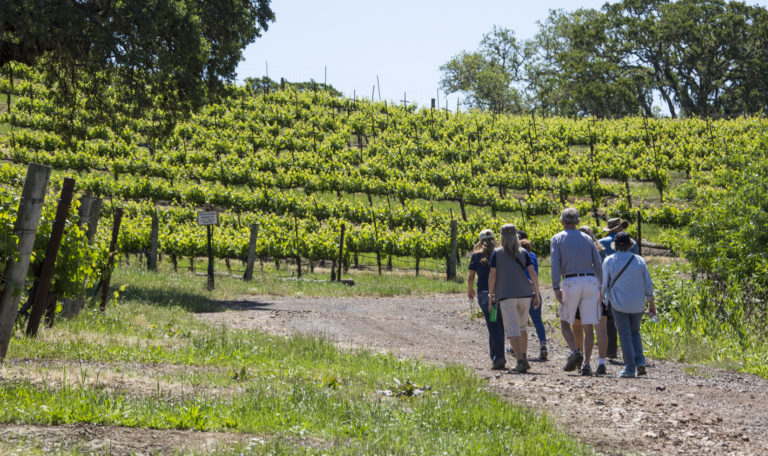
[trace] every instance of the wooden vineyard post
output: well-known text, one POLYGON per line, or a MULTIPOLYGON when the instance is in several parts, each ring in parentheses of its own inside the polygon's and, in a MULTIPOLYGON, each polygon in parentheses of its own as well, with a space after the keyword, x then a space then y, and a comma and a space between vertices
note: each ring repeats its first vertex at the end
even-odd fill
POLYGON ((46 191, 51 171, 49 167, 33 163, 29 163, 14 227, 14 232, 18 239, 18 256, 12 255, 8 263, 4 276, 5 284, 1 285, 2 289, 0 296, 0 361, 5 359, 17 314, 21 293, 24 287, 46 191))
POLYGON ((294 214, 294 223, 295 241, 294 243, 295 259, 297 267, 297 278, 302 278, 301 259, 298 247, 298 230, 297 219, 294 214))
POLYGON ((450 227, 450 235, 451 243, 450 252, 448 257, 447 270, 447 280, 456 280, 456 275, 458 250, 457 233, 457 220, 451 220, 450 227))
POLYGON ((252 280, 254 264, 255 260, 256 244, 258 236, 258 224, 254 222, 251 226, 250 238, 249 245, 247 261, 246 267, 244 275, 244 280, 248 281, 252 280))
POLYGON ((117 243, 119 230, 123 215, 123 208, 115 208, 113 227, 109 250, 108 263, 101 280, 101 303, 100 307, 103 312, 106 308, 106 305, 108 296, 112 270, 114 266, 115 257, 117 253, 117 243))
MULTIPOLYGON (((39 328, 40 321, 49 304, 48 298, 51 282, 53 277, 56 259, 63 235, 70 207, 75 184, 75 180, 71 178, 65 178, 63 184, 52 229, 48 243, 39 278, 39 282, 32 303, 31 311, 26 331, 27 336, 35 336, 39 328)), ((50 323, 52 325, 52 316, 50 323)))
POLYGON ((218 212, 211 210, 197 212, 197 219, 198 225, 206 226, 207 230, 207 249, 208 257, 207 280, 207 285, 206 287, 208 291, 214 290, 215 285, 214 280, 214 270, 212 245, 213 239, 213 226, 218 224, 218 212))
POLYGON ((213 263, 212 242, 213 233, 212 232, 212 225, 206 226, 207 230, 207 252, 208 256, 207 279, 207 283, 206 288, 210 291, 214 290, 215 286, 214 279, 214 267, 213 263))
POLYGON ((340 282, 342 274, 343 266, 343 252, 344 244, 345 226, 342 222, 341 229, 339 247, 339 253, 337 265, 338 265, 336 280, 340 282))
POLYGON ((638 249, 638 255, 642 256, 642 215, 641 210, 638 210, 637 224, 638 232, 637 237, 638 237, 637 241, 638 249))
POLYGON ((152 214, 151 219, 150 246, 147 268, 151 271, 156 271, 157 269, 158 256, 159 234, 159 222, 158 217, 157 210, 156 207, 152 214))

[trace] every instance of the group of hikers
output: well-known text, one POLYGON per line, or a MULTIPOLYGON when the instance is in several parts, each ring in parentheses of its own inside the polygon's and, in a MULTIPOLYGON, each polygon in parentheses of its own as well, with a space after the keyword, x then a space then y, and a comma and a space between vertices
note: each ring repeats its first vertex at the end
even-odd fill
MULTIPOLYGON (((564 367, 565 372, 577 370, 584 376, 592 375, 591 358, 597 331, 598 361, 594 375, 607 375, 606 358, 616 358, 620 340, 624 367, 619 377, 630 378, 647 374, 640 332, 640 325, 648 303, 648 314, 656 314, 651 278, 644 259, 637 254, 638 248, 627 232, 628 222, 617 218, 608 220, 605 237, 597 240, 589 226, 580 226, 579 211, 568 207, 559 215, 563 230, 551 237, 550 250, 552 284, 557 301, 561 330, 570 351, 564 367)), ((506 369, 506 353, 512 354, 517 362, 514 371, 525 374, 529 369, 527 328, 529 316, 534 325, 540 345, 539 360, 548 360, 547 340, 541 312, 542 302, 538 277, 538 259, 525 232, 510 224, 501 226, 499 245, 493 232, 487 229, 480 232, 469 265, 468 298, 475 298, 484 315, 488 331, 492 370, 506 369), (505 335, 511 347, 505 351, 505 335), (474 287, 477 278, 477 293, 474 287)))

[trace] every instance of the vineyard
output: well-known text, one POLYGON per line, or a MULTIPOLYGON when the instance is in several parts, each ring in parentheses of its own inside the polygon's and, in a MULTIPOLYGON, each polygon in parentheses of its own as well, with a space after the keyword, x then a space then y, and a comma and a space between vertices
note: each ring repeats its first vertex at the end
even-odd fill
MULTIPOLYGON (((346 225, 343 266, 359 263, 395 265, 417 270, 429 259, 438 271, 451 251, 450 225, 456 219, 459 257, 471 249, 479 230, 512 222, 529 232, 536 253, 547 255, 549 238, 560 229, 557 216, 564 206, 577 206, 585 222, 598 229, 607 217, 644 220, 642 237, 688 257, 697 270, 726 283, 733 267, 717 259, 744 255, 717 249, 718 237, 704 229, 718 215, 709 208, 724 196, 749 190, 743 183, 756 180, 744 172, 761 173, 768 144, 768 122, 759 117, 733 120, 632 118, 605 120, 503 116, 482 112, 453 112, 334 97, 325 92, 282 90, 260 92, 232 86, 228 97, 180 123, 157 109, 147 118, 135 118, 115 105, 91 106, 76 97, 62 105, 31 70, 0 82, 8 105, 0 118, 4 133, 0 139, 5 218, 13 214, 13 194, 18 194, 27 162, 52 166, 55 187, 64 175, 76 177, 78 195, 88 193, 103 199, 102 220, 110 220, 118 206, 125 214, 117 244, 120 252, 148 253, 152 245, 176 264, 182 258, 194 259, 206 254, 206 230, 195 223, 196 211, 208 206, 221 212, 213 240, 213 255, 224 260, 247 260, 252 225, 258 225, 255 253, 263 261, 315 262, 336 258, 341 225, 346 225)), ((738 282, 746 277, 749 293, 761 297, 766 280, 750 272, 765 266, 764 257, 751 255, 738 269, 738 282)), ((96 245, 105 247, 111 224, 102 222, 96 245)))
MULTIPOLYGON (((3 337, 20 334, 19 323, 33 318, 54 231, 64 228, 46 303, 46 322, 52 326, 54 313, 102 296, 101 311, 83 312, 37 337, 17 337, 10 347, 9 363, 56 359, 79 363, 83 387, 41 389, 27 380, 6 382, 0 394, 8 405, 3 420, 16 423, 96 423, 131 428, 256 432, 281 428, 268 420, 285 414, 290 436, 312 416, 312 435, 355 435, 351 455, 370 453, 371 416, 379 426, 381 409, 423 407, 425 416, 441 409, 448 414, 424 441, 425 454, 443 453, 447 435, 460 436, 449 444, 466 454, 468 441, 481 446, 507 440, 514 414, 484 395, 485 382, 467 371, 423 377, 424 367, 364 353, 353 363, 328 343, 232 329, 261 317, 282 330, 297 321, 321 329, 323 304, 330 322, 386 322, 395 332, 374 328, 379 338, 399 340, 407 350, 429 346, 416 338, 436 327, 463 339, 428 338, 446 361, 479 365, 475 344, 481 321, 466 318, 466 297, 423 285, 460 286, 454 282, 393 275, 359 274, 356 287, 336 287, 323 280, 285 280, 287 275, 326 262, 343 267, 414 270, 447 273, 455 244, 464 267, 479 230, 511 222, 527 231, 546 268, 550 237, 561 229, 558 214, 569 205, 579 209, 583 222, 598 230, 613 216, 631 220, 630 235, 685 259, 650 261, 660 322, 643 322, 643 341, 650 359, 706 364, 768 377, 768 198, 768 121, 758 116, 734 120, 629 118, 606 120, 494 115, 486 112, 454 112, 331 96, 326 92, 230 87, 228 97, 183 121, 158 110, 143 118, 109 100, 61 99, 32 70, 0 81, 0 238, 3 279, 18 262, 24 231, 18 229, 17 211, 34 202, 21 196, 34 167, 51 172, 23 292, 7 285, 3 293, 17 300, 5 308, 3 337), (148 270, 127 266, 117 269, 115 286, 109 287, 116 251, 140 256, 151 270, 160 255, 176 269, 207 255, 207 232, 196 220, 199 211, 218 211, 212 252, 219 262, 251 261, 253 250, 262 263, 285 270, 261 275, 259 284, 223 276, 223 287, 203 294, 198 276, 148 270), (128 361, 149 389, 135 392, 84 385, 83 361, 118 366, 128 361), (230 403, 199 389, 185 399, 183 386, 214 365, 215 385, 238 385, 230 403), (417 388, 408 378, 419 378, 438 392, 414 402, 388 401, 378 395, 393 377, 396 387, 417 388), (181 402, 143 378, 163 364, 191 373, 180 382, 181 402), (360 432, 339 425, 351 414, 342 404, 365 404, 360 432), (77 182, 66 222, 56 222, 67 183, 77 182), (277 304, 254 293, 314 298, 277 304), (277 384, 292 387, 291 400, 265 392, 277 384), (466 405, 486 405, 498 415, 489 427, 489 410, 463 412, 466 405), (127 305, 106 306, 107 297, 120 295, 127 305), (326 297, 339 291, 354 293, 347 301, 326 297), (442 375, 465 387, 454 394, 442 375), (94 219, 93 197, 100 198, 100 218, 94 219), (207 314, 217 326, 204 326, 196 319, 207 314), (456 413, 468 433, 454 432, 456 413), (388 282, 383 287, 365 289, 366 281, 388 282), (410 295, 392 298, 383 309, 382 295, 410 295), (444 346, 462 347, 464 359, 444 346), (288 364, 290 375, 273 370, 288 364), (365 307, 381 314, 360 315, 365 307), (485 426, 493 435, 474 434, 485 426), (295 391, 318 391, 311 398, 295 391), (239 312, 219 312, 224 304, 239 312)), ((687 363, 683 373, 655 376, 640 404, 666 420, 671 412, 658 406, 661 396, 690 381, 699 368, 687 363)), ((524 448, 511 453, 577 453, 576 443, 541 431, 539 424, 524 448)), ((567 381, 559 393, 579 402, 556 410, 581 410, 585 403, 611 428, 617 421, 607 405, 605 388, 592 400, 574 396, 567 381)), ((376 453, 392 452, 390 442, 413 442, 431 426, 416 426, 394 413, 395 432, 376 453)), ((712 412, 732 383, 711 392, 716 401, 679 411, 712 412)), ((737 439, 746 449, 764 419, 737 439)), ((673 430, 660 453, 679 446, 673 430)), ((610 386, 626 409, 624 385, 610 386)), ((750 389, 746 407, 761 403, 750 389)), ((560 375, 559 367, 548 363, 546 375, 560 375)), ((29 365, 9 366, 28 376, 29 365)), ((685 397, 702 392, 697 381, 685 397)), ((720 427, 729 429, 734 418, 728 415, 720 427)), ((550 311, 555 297, 545 295, 550 311)))
MULTIPOLYGON (((338 250, 339 225, 347 225, 346 251, 401 257, 444 259, 450 251, 449 220, 457 218, 459 251, 470 251, 477 232, 511 220, 530 232, 536 250, 546 253, 550 236, 559 229, 556 214, 567 205, 575 205, 595 226, 607 217, 621 216, 633 220, 639 215, 652 226, 653 239, 677 248, 669 231, 686 226, 691 218, 691 204, 705 188, 726 188, 732 180, 731 172, 768 147, 768 122, 758 118, 729 121, 642 119, 602 120, 497 116, 481 112, 457 113, 332 97, 323 92, 278 91, 264 94, 233 87, 230 97, 168 130, 162 112, 147 120, 99 113, 74 101, 67 109, 56 105, 45 88, 30 74, 12 82, 12 107, 0 120, 9 127, 2 139, 2 181, 5 189, 18 188, 26 162, 45 164, 62 173, 75 173, 78 191, 107 199, 104 215, 119 205, 127 212, 119 237, 120 251, 141 252, 149 248, 151 217, 159 218, 159 253, 176 257, 197 257, 205 254, 205 231, 195 224, 195 211, 209 204, 221 212, 213 253, 220 258, 246 260, 251 224, 258 223, 257 256, 267 258, 331 259, 338 250)), ((0 92, 10 93, 11 81, 3 80, 0 92)))

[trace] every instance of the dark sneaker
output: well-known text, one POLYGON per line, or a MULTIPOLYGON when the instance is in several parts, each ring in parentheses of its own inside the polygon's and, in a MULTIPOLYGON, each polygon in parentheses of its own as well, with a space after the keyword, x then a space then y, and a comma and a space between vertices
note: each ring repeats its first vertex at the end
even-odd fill
POLYGON ((539 359, 542 361, 546 361, 548 358, 548 352, 547 347, 546 345, 542 345, 540 348, 540 354, 539 359))
POLYGON ((637 366, 637 374, 638 376, 642 376, 647 375, 646 366, 642 365, 638 365, 640 366, 637 366))
POLYGON ((625 370, 623 370, 620 374, 619 376, 622 378, 635 378, 635 374, 627 371, 625 370))
POLYGON ((563 370, 567 372, 573 371, 578 366, 583 362, 583 356, 579 350, 574 350, 569 356, 563 370))
POLYGON ((505 368, 506 364, 505 360, 501 360, 499 361, 495 361, 491 369, 494 370, 502 370, 505 368))
POLYGON ((608 353, 607 353, 606 357, 612 359, 616 359, 618 356, 616 352, 610 352, 608 353))
POLYGON ((526 356, 522 361, 524 364, 526 371, 530 370, 531 367, 526 356))
POLYGON ((606 365, 604 364, 599 364, 595 372, 595 375, 605 375, 607 374, 606 365))
POLYGON ((585 363, 581 370, 581 375, 584 376, 591 376, 592 374, 591 368, 589 364, 587 363, 586 365, 585 363))
POLYGON ((527 372, 528 369, 526 365, 526 361, 524 360, 518 360, 517 363, 515 370, 518 373, 523 373, 527 372))

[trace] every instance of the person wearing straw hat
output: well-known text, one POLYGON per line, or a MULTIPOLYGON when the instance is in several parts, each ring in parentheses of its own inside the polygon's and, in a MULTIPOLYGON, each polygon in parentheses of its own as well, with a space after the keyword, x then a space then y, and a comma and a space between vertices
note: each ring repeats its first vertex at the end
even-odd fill
POLYGON ((496 246, 494 235, 491 230, 487 229, 480 232, 477 243, 475 244, 469 265, 467 297, 471 300, 477 297, 477 302, 484 316, 488 332, 489 352, 492 363, 492 369, 497 370, 504 369, 506 365, 504 331, 502 315, 498 311, 496 321, 490 321, 489 304, 489 293, 488 280, 490 272, 490 258, 496 246), (474 288, 475 278, 477 276, 477 293, 474 288))
POLYGON ((656 311, 653 293, 653 286, 647 266, 643 258, 630 252, 634 242, 626 232, 616 234, 612 247, 617 252, 606 258, 602 265, 603 275, 601 291, 606 300, 610 302, 610 306, 620 339, 625 369, 619 375, 624 378, 632 378, 636 375, 646 375, 646 366, 640 331, 642 317, 648 301, 650 314, 655 315, 656 311))
POLYGON ((535 309, 540 306, 539 298, 540 294, 537 276, 530 257, 525 249, 521 247, 516 227, 510 224, 504 224, 501 229, 501 247, 496 249, 491 256, 489 264, 491 268, 489 279, 489 284, 491 305, 499 306, 505 322, 505 332, 512 346, 517 363, 515 370, 519 373, 525 373, 531 368, 527 358, 527 329, 529 308, 532 298, 535 309))
MULTIPOLYGON (((607 221, 607 227, 602 228, 606 235, 598 241, 603 247, 605 253, 604 257, 614 254, 615 250, 612 246, 615 237, 618 233, 625 232, 629 225, 628 221, 617 218, 612 218, 607 221)), ((617 328, 609 310, 606 328, 607 336, 607 342, 606 355, 608 358, 615 359, 618 353, 618 345, 617 328)), ((639 252, 637 245, 633 243, 630 252, 637 255, 639 252)))

